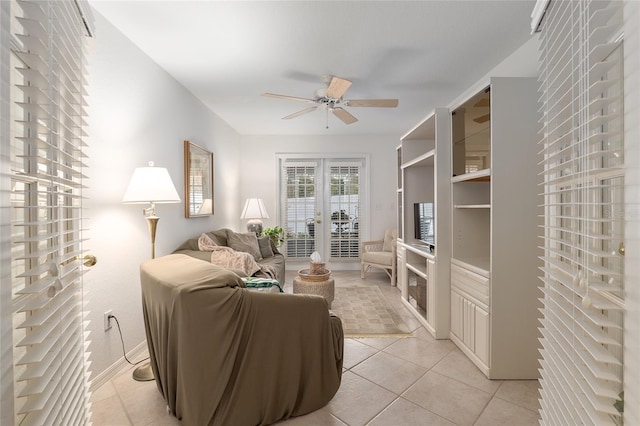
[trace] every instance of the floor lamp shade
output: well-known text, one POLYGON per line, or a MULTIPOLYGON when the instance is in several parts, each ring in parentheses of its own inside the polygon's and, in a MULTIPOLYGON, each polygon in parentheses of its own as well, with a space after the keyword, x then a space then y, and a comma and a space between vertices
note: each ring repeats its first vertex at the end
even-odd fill
POLYGON ((123 198, 122 202, 129 204, 143 204, 150 203, 149 208, 143 209, 143 213, 148 222, 151 239, 151 257, 155 259, 155 239, 157 224, 159 218, 155 212, 155 203, 180 203, 180 198, 168 172, 166 168, 154 167, 151 161, 148 167, 140 167, 135 169, 123 198))
POLYGON ((262 231, 262 223, 261 219, 270 218, 265 207, 263 199, 257 198, 248 198, 245 203, 241 216, 241 219, 248 219, 247 228, 249 232, 255 232, 258 236, 262 231))
POLYGON ((135 169, 132 176, 122 201, 124 203, 136 204, 149 203, 178 203, 181 201, 176 189, 166 168, 157 167, 153 167, 152 164, 148 167, 140 167, 135 169))

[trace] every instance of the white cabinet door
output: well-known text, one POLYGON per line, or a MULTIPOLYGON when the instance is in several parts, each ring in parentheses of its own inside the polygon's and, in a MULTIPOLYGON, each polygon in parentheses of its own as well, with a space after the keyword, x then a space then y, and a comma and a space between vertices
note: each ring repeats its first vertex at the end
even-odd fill
POLYGON ((455 290, 451 292, 451 333, 460 339, 465 346, 478 357, 485 366, 489 366, 490 316, 488 312, 463 296, 455 290))
POLYGON ((477 306, 475 306, 474 318, 475 326, 475 345, 474 352, 485 365, 489 366, 489 313, 477 306))
POLYGON ((463 342, 471 351, 475 351, 475 312, 476 306, 471 302, 463 297, 463 342))
POLYGON ((451 333, 460 339, 464 338, 463 337, 463 306, 464 300, 459 294, 452 290, 451 295, 451 333))
POLYGON ((435 327, 436 298, 436 279, 435 262, 429 259, 427 263, 427 319, 428 323, 435 327))
POLYGON ((397 263, 396 267, 397 273, 397 283, 399 283, 399 287, 401 292, 401 296, 404 300, 408 300, 408 279, 406 271, 406 249, 401 245, 397 245, 397 263))

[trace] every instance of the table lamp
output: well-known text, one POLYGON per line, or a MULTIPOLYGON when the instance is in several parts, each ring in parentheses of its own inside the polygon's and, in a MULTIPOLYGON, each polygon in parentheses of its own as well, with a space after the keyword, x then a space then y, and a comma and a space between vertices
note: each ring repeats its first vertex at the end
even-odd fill
POLYGON ((241 216, 241 219, 249 219, 247 226, 247 230, 250 232, 255 232, 258 236, 262 233, 263 225, 261 219, 270 218, 266 210, 263 200, 259 198, 248 198, 245 203, 241 216))

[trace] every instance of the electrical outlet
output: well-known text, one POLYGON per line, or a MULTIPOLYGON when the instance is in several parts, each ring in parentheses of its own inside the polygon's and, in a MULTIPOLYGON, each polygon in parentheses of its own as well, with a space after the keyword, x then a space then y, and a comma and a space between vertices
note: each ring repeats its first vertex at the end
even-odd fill
POLYGON ((111 320, 110 316, 112 315, 112 310, 111 310, 104 312, 104 331, 107 331, 112 328, 111 320))

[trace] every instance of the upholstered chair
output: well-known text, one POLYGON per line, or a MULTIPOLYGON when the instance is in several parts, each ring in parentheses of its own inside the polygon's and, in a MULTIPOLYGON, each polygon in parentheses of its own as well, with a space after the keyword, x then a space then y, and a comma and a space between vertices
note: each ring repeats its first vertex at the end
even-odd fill
POLYGON ((397 232, 395 228, 390 228, 385 231, 383 240, 365 241, 362 242, 361 258, 361 278, 366 279, 366 272, 369 267, 378 268, 384 270, 391 279, 391 285, 396 286, 396 246, 397 232))

